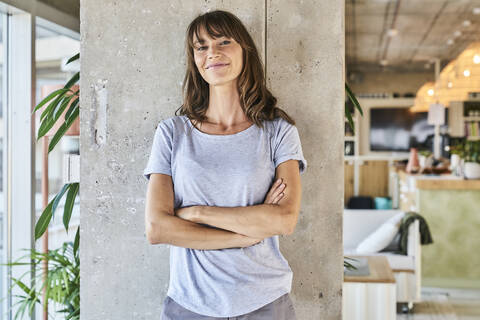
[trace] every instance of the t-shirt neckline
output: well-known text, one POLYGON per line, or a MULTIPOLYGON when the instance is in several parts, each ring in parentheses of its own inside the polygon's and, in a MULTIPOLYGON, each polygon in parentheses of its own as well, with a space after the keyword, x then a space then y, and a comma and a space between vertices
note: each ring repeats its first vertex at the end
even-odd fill
POLYGON ((187 120, 192 129, 193 132, 198 135, 210 138, 219 139, 224 139, 236 137, 243 136, 247 134, 253 130, 256 125, 255 123, 243 130, 233 134, 228 134, 222 135, 218 134, 209 134, 201 131, 195 127, 188 116, 184 116, 187 120))

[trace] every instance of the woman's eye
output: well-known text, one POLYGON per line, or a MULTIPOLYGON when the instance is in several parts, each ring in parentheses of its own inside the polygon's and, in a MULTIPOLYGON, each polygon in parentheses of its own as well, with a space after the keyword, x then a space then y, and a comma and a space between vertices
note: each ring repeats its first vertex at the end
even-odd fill
MULTIPOLYGON (((202 51, 207 49, 209 47, 207 46, 199 46, 201 47, 197 47, 196 50, 198 51, 202 51)), ((220 43, 222 45, 227 45, 231 43, 231 41, 229 40, 225 40, 220 43)))

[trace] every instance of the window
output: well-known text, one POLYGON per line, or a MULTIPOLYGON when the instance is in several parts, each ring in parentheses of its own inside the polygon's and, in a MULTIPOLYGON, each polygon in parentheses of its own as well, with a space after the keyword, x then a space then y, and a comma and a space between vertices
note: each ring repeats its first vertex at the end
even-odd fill
MULTIPOLYGON (((31 115, 33 104, 37 104, 42 98, 42 88, 54 84, 64 85, 71 76, 79 70, 79 61, 65 66, 67 59, 80 51, 79 34, 48 21, 59 19, 52 7, 42 13, 45 4, 36 6, 39 15, 51 15, 49 20, 33 16, 29 13, 0 2, 0 173, 0 257, 1 263, 15 260, 26 253, 23 249, 35 248, 41 250, 41 241, 34 242, 34 226, 43 209, 41 184, 42 172, 42 142, 35 143, 40 114, 37 112, 34 119, 31 115)), ((65 137, 49 155, 49 184, 49 201, 62 187, 63 152, 78 152, 78 138, 65 137)), ((31 275, 29 266, 11 268, 0 265, 0 318, 12 320, 15 313, 6 313, 16 301, 14 295, 22 293, 14 290, 11 296, 8 292, 12 277, 18 278, 27 271, 27 275, 21 279, 28 284, 31 275)), ((79 221, 78 204, 75 204, 70 226, 72 231, 66 237, 61 218, 56 218, 54 224, 50 226, 49 248, 56 248, 65 241, 73 240, 75 233, 75 226, 79 221)), ((66 15, 61 15, 62 23, 75 26, 76 17, 66 22, 66 15)), ((37 319, 42 319, 42 309, 37 306, 35 314, 37 319)), ((57 210, 57 214, 63 210, 62 202, 57 210)), ((53 311, 53 305, 49 304, 49 311, 53 311)))

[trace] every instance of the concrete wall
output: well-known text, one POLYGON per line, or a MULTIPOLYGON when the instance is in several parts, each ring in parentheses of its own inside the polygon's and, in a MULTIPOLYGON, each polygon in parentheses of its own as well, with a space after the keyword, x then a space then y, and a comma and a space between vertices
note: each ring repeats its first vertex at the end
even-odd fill
POLYGON ((82 42, 81 49, 81 185, 81 308, 82 320, 103 319, 158 319, 168 285, 168 249, 162 245, 152 246, 147 243, 144 232, 144 213, 146 182, 142 175, 150 150, 155 127, 161 119, 171 116, 181 103, 181 84, 185 67, 184 48, 184 32, 189 22, 198 14, 217 8, 226 9, 238 15, 252 33, 266 63, 268 83, 280 104, 296 121, 309 167, 302 177, 303 193, 301 215, 294 235, 281 238, 281 247, 294 272, 292 296, 299 319, 340 319, 342 275, 343 134, 344 2, 340 0, 319 2, 311 0, 298 3, 285 0, 273 2, 247 1, 240 3, 236 1, 153 1, 134 2, 82 0, 80 13, 82 42))

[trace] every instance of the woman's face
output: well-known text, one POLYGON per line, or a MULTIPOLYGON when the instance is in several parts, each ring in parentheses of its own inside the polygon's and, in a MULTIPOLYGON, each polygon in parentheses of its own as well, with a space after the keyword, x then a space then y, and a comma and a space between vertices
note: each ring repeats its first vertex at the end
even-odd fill
POLYGON ((200 40, 195 35, 193 36, 194 50, 194 59, 198 70, 205 81, 211 85, 219 86, 235 82, 242 70, 243 64, 243 50, 239 43, 232 39, 223 36, 215 39, 211 38, 202 28, 199 33, 200 40))

